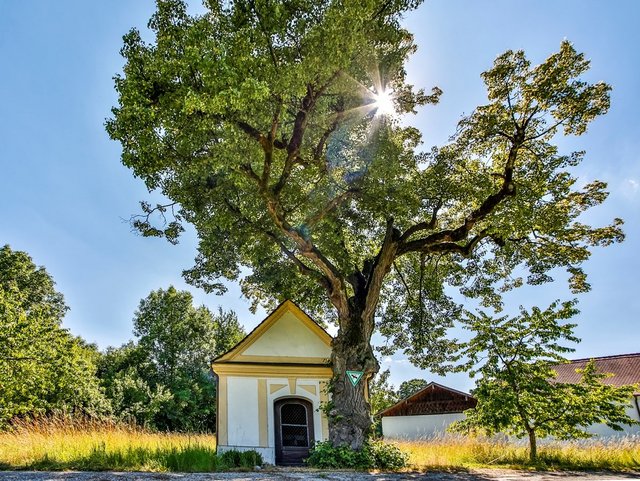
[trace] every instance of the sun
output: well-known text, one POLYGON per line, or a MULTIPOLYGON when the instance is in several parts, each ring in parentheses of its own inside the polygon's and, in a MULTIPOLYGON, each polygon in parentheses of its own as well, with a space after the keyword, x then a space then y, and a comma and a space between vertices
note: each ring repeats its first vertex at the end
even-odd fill
POLYGON ((392 116, 395 112, 395 108, 393 100, 393 92, 390 90, 382 90, 378 93, 373 94, 375 100, 373 106, 376 110, 375 116, 392 116))

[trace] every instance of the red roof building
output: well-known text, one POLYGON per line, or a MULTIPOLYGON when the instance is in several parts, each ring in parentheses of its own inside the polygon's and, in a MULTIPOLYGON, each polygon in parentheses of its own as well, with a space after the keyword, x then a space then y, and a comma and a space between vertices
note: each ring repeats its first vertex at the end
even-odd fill
POLYGON ((592 358, 595 362, 597 372, 611 374, 613 375, 602 380, 604 384, 617 386, 636 385, 635 396, 640 396, 640 353, 628 354, 579 359, 555 366, 554 369, 557 373, 556 381, 564 383, 578 383, 581 378, 581 374, 576 371, 584 368, 592 358))

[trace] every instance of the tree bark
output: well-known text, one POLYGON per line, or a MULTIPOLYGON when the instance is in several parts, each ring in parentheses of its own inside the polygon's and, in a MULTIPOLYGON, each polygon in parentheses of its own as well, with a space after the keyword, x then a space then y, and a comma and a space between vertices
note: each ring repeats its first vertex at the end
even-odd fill
POLYGON ((530 448, 529 457, 531 464, 536 463, 537 459, 537 442, 536 437, 535 430, 531 428, 528 429, 528 433, 530 448))
POLYGON ((350 302, 348 317, 340 319, 340 329, 333 342, 332 359, 333 377, 331 387, 331 405, 328 413, 330 432, 330 441, 335 446, 346 445, 355 450, 360 450, 370 433, 372 423, 370 415, 370 406, 366 396, 367 380, 379 370, 379 365, 374 355, 370 342, 371 334, 374 320, 372 315, 370 319, 363 318, 364 309, 357 306, 355 302, 350 302), (349 371, 360 371, 364 373, 355 387, 345 373, 349 371))

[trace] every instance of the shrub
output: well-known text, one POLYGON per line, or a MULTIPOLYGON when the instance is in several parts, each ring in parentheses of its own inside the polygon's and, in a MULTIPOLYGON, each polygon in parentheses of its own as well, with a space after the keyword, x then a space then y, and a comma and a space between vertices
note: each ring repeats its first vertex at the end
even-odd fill
POLYGON ((306 461, 309 466, 320 468, 336 468, 369 469, 396 470, 406 467, 408 460, 408 455, 400 450, 398 446, 380 441, 370 441, 366 443, 361 450, 356 451, 345 445, 334 447, 329 441, 317 443, 312 449, 309 457, 306 461))
POLYGON ((261 454, 254 450, 241 451, 233 449, 223 452, 220 456, 220 462, 226 469, 243 468, 251 469, 257 466, 261 466, 264 462, 261 454))

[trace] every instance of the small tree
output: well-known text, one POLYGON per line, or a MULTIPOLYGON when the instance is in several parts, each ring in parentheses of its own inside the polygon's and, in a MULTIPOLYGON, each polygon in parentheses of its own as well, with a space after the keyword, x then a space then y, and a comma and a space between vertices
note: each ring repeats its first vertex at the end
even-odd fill
POLYGON ((478 401, 477 407, 465 412, 467 418, 452 425, 453 430, 464 431, 479 427, 489 434, 501 432, 521 437, 528 436, 530 448, 530 460, 533 464, 537 459, 537 441, 538 437, 551 436, 560 439, 570 439, 590 436, 586 429, 590 424, 603 423, 616 430, 621 430, 620 424, 635 424, 626 414, 625 409, 634 387, 618 387, 602 384, 606 374, 598 373, 592 360, 582 371, 582 380, 576 384, 563 383, 555 381, 554 365, 566 362, 563 354, 574 350, 559 344, 562 340, 579 342, 573 334, 574 324, 559 324, 559 320, 567 319, 576 314, 575 302, 566 302, 559 306, 557 301, 544 311, 534 307, 530 313, 522 308, 519 316, 494 319, 482 312, 478 315, 467 313, 464 323, 475 335, 464 347, 463 352, 469 359, 460 369, 471 369, 471 375, 481 374, 474 395, 478 401))

